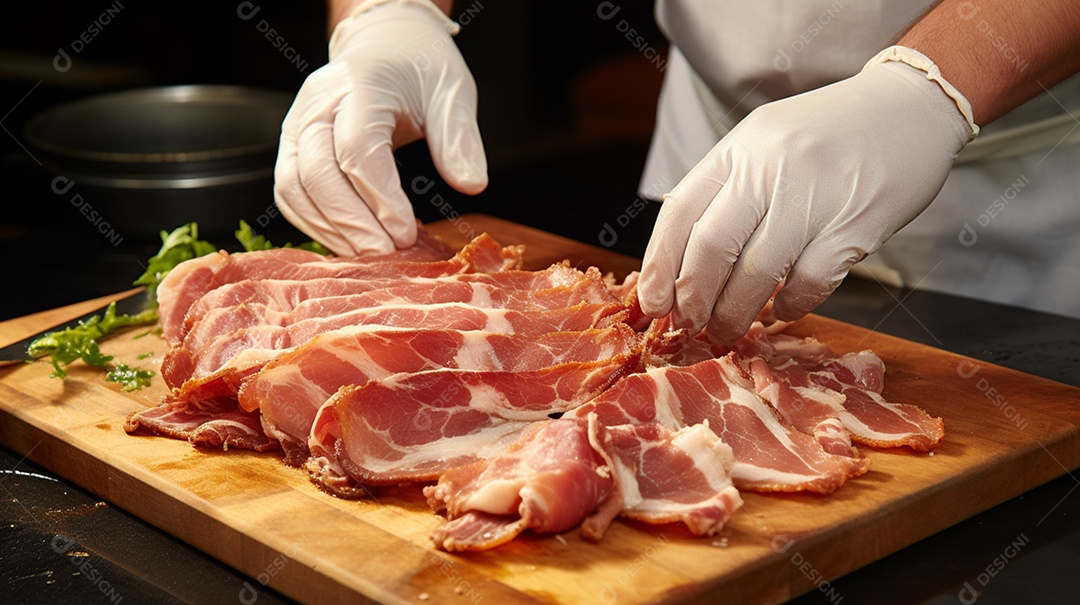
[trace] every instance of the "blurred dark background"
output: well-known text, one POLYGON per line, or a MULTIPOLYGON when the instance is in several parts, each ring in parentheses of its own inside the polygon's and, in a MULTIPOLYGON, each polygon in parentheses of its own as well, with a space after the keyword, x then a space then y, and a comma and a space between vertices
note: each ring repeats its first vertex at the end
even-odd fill
MULTIPOLYGON (((0 183, 0 249, 15 287, 0 307, 0 320, 124 289, 138 276, 138 261, 153 254, 160 243, 153 232, 178 225, 148 224, 146 233, 121 232, 122 242, 104 237, 66 198, 53 192, 52 173, 26 139, 22 128, 38 112, 103 93, 180 84, 232 84, 296 93, 307 76, 327 62, 326 11, 322 2, 267 0, 244 2, 197 0, 180 4, 141 0, 61 0, 40 4, 20 0, 0 28, 0 183), (291 50, 288 56, 260 30, 270 26, 291 50), (254 18, 244 21, 239 13, 259 9, 254 18)), ((403 183, 422 175, 436 182, 421 195, 405 188, 421 221, 439 220, 447 213, 485 212, 598 245, 600 231, 638 201, 636 187, 649 142, 667 45, 653 22, 652 3, 617 2, 618 12, 606 21, 599 16, 600 3, 565 0, 497 2, 457 0, 455 17, 464 25, 456 40, 480 88, 479 121, 489 160, 490 187, 476 198, 459 194, 440 180, 422 141, 396 151, 403 183)), ((612 248, 640 257, 656 213, 652 204, 620 230, 612 248)), ((256 228, 276 243, 306 240, 279 216, 256 228)), ((153 223, 154 195, 146 195, 147 223, 153 223)), ((223 248, 237 247, 230 237, 210 237, 223 248)), ((104 203, 84 188, 86 202, 98 208, 104 203)), ((266 207, 272 207, 272 191, 266 191, 266 207)))

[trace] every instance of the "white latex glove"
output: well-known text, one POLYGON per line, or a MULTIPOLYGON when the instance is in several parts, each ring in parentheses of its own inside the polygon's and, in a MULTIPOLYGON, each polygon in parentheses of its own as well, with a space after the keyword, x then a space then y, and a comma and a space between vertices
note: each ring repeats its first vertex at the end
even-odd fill
POLYGON ((365 3, 336 27, 330 43, 330 62, 307 77, 284 121, 275 173, 275 200, 285 219, 338 255, 381 253, 411 246, 416 240, 416 223, 410 202, 402 189, 392 150, 425 136, 437 170, 450 185, 463 193, 476 194, 487 186, 487 165, 476 119, 477 97, 475 82, 451 37, 458 27, 429 0, 386 0, 365 3))
POLYGON ((781 282, 773 307, 778 319, 795 320, 817 307, 840 283, 852 265, 871 253, 927 207, 942 187, 957 153, 978 133, 967 100, 941 77, 931 60, 911 49, 891 47, 870 61, 859 74, 831 85, 759 107, 732 129, 665 199, 646 252, 638 291, 643 312, 656 318, 672 312, 675 325, 696 333, 705 327, 711 340, 726 344, 743 335, 781 282))

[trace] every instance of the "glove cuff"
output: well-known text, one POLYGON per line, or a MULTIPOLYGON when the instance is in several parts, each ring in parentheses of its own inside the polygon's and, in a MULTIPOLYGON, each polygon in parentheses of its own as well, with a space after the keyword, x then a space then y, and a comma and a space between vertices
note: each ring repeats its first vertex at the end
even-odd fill
POLYGON ((869 60, 864 67, 895 61, 903 63, 924 73, 927 79, 936 83, 955 103, 970 129, 971 133, 967 142, 974 140, 980 132, 980 128, 974 121, 972 108, 970 103, 960 91, 943 77, 938 67, 929 57, 914 49, 902 46, 893 46, 885 49, 869 60))
POLYGON ((425 8, 430 12, 440 21, 451 36, 458 34, 460 30, 460 26, 446 15, 443 11, 430 0, 365 0, 352 9, 335 27, 329 42, 329 52, 331 57, 336 54, 336 46, 342 42, 344 27, 360 15, 380 6, 392 4, 411 4, 425 8))

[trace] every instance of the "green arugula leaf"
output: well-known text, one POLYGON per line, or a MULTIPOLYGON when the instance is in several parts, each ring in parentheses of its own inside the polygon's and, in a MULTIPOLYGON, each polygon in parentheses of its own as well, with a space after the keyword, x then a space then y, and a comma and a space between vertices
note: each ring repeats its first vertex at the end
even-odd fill
MULTIPOLYGON (((309 241, 297 245, 296 248, 315 252, 324 256, 328 256, 331 255, 331 251, 318 242, 314 241, 309 241)), ((289 247, 288 243, 285 247, 289 247)))
POLYGON ((217 251, 217 247, 210 243, 198 239, 198 224, 193 222, 177 228, 170 232, 161 231, 162 246, 158 253, 149 259, 146 270, 133 284, 146 286, 149 293, 148 298, 152 307, 157 308, 156 291, 161 282, 170 271, 184 261, 209 254, 217 251))
MULTIPOLYGON (((239 224, 239 229, 233 233, 246 252, 262 250, 268 250, 276 248, 273 244, 262 235, 257 235, 251 227, 245 221, 241 220, 239 224)), ((288 248, 296 248, 315 252, 322 255, 329 255, 330 251, 322 245, 314 241, 308 241, 295 246, 291 243, 287 243, 281 247, 288 248)))
POLYGON ((115 382, 122 385, 122 391, 129 392, 150 386, 150 381, 156 373, 151 370, 135 367, 131 367, 121 363, 109 371, 106 376, 106 380, 110 382, 115 382))
POLYGON ((53 377, 63 378, 67 376, 65 366, 79 359, 92 366, 105 367, 113 358, 102 353, 97 342, 107 335, 118 330, 129 327, 156 323, 158 319, 157 309, 147 309, 135 315, 117 314, 115 301, 109 305, 103 315, 95 315, 74 327, 47 333, 31 343, 27 352, 30 359, 51 356, 51 362, 54 368, 53 377))
MULTIPOLYGON (((133 326, 156 324, 159 318, 156 291, 169 272, 183 262, 218 251, 218 246, 198 238, 198 224, 193 222, 181 226, 170 232, 160 231, 162 245, 157 254, 149 259, 146 270, 133 284, 146 286, 148 292, 149 308, 135 315, 117 315, 115 303, 109 305, 103 316, 94 316, 75 327, 48 333, 34 341, 28 349, 28 358, 33 359, 49 356, 55 371, 49 376, 63 378, 67 376, 66 366, 80 359, 93 367, 109 367, 114 357, 102 354, 98 342, 117 330, 133 326)), ((123 383, 125 392, 148 385, 153 372, 120 364, 110 370, 106 380, 123 383)), ((268 250, 276 247, 263 236, 257 234, 246 222, 241 220, 235 236, 245 251, 268 250)), ((330 251, 317 242, 310 241, 295 247, 329 256, 330 251)), ((135 337, 140 337, 155 331, 151 330, 135 337)))
POLYGON ((239 228, 234 234, 237 240, 247 252, 262 250, 268 250, 275 247, 262 235, 257 235, 247 222, 240 220, 239 224, 239 228))

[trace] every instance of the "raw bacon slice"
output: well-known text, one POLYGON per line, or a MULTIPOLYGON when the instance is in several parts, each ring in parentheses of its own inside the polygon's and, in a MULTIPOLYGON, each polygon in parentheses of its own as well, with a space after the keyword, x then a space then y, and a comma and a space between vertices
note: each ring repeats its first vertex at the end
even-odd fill
POLYGON ((921 452, 930 451, 944 442, 944 424, 941 418, 933 418, 924 410, 914 405, 890 403, 879 394, 883 384, 884 364, 870 350, 845 355, 819 366, 808 374, 810 381, 826 390, 839 393, 844 399, 843 410, 839 417, 856 442, 875 447, 887 448, 905 446, 921 452))
POLYGON ((269 310, 287 313, 310 301, 362 294, 369 294, 368 307, 373 303, 399 303, 470 302, 485 307, 550 308, 569 306, 583 302, 617 302, 618 298, 609 292, 595 268, 582 272, 561 264, 556 264, 542 271, 511 270, 494 273, 467 273, 434 278, 420 277, 403 277, 368 280, 325 278, 305 280, 281 280, 275 279, 247 280, 222 286, 204 295, 188 311, 184 321, 184 335, 199 320, 215 309, 234 307, 244 304, 263 305, 269 310))
POLYGON ((223 285, 251 279, 271 279, 298 280, 331 277, 340 278, 369 279, 405 277, 431 277, 473 272, 493 272, 519 268, 524 248, 518 246, 504 248, 485 234, 476 238, 450 260, 421 262, 408 260, 396 261, 393 254, 382 257, 347 258, 322 256, 317 253, 288 248, 232 254, 222 252, 186 261, 169 272, 158 288, 158 299, 163 333, 171 345, 178 345, 183 335, 184 318, 189 308, 208 292, 223 285))
POLYGON ((391 327, 424 327, 429 329, 478 330, 494 332, 528 334, 583 330, 617 324, 625 317, 625 309, 619 304, 597 304, 583 303, 573 307, 535 311, 518 311, 506 309, 487 309, 457 304, 435 305, 391 305, 362 309, 328 318, 313 318, 287 326, 264 325, 213 335, 211 330, 204 339, 201 332, 190 332, 184 345, 171 348, 163 359, 161 373, 169 387, 181 389, 179 399, 196 399, 236 392, 231 388, 240 382, 232 376, 249 375, 282 352, 303 344, 321 334, 349 326, 372 325, 391 327))
POLYGON ((442 475, 437 485, 423 489, 430 506, 437 512, 445 512, 451 521, 435 530, 432 539, 438 548, 448 551, 486 550, 508 542, 527 528, 539 533, 554 533, 568 530, 582 523, 606 527, 621 508, 621 495, 612 476, 610 460, 601 448, 596 447, 595 434, 605 429, 587 419, 545 421, 531 424, 510 447, 492 459, 452 469, 442 475), (585 520, 594 510, 598 520, 585 520))
POLYGON ((334 414, 332 398, 322 405, 316 413, 312 426, 308 444, 310 455, 304 463, 304 468, 308 471, 310 479, 315 485, 333 495, 344 498, 362 498, 371 495, 366 487, 352 478, 338 461, 341 429, 334 414))
POLYGON ((732 474, 736 488, 757 491, 809 491, 826 494, 834 491, 851 478, 866 473, 869 460, 829 454, 811 437, 788 428, 780 422, 776 414, 755 391, 753 382, 736 362, 733 355, 684 367, 651 368, 644 373, 628 376, 595 400, 568 414, 577 418, 594 411, 605 425, 657 422, 672 430, 704 422, 734 451, 732 474))
POLYGON ((127 433, 133 433, 144 428, 156 434, 187 440, 197 446, 220 448, 226 450, 230 447, 261 452, 277 449, 279 444, 265 435, 261 428, 258 414, 238 409, 235 400, 214 400, 201 402, 198 406, 189 403, 169 400, 151 409, 133 413, 127 417, 124 428, 127 433))
POLYGON ((606 431, 610 435, 612 456, 625 471, 619 473, 624 503, 619 515, 652 524, 683 522, 694 535, 714 535, 724 526, 742 502, 729 474, 734 461, 731 448, 725 444, 704 424, 698 424, 672 432, 658 423, 610 426, 606 431))
POLYGON ((914 405, 889 403, 880 394, 884 385, 884 364, 872 351, 862 351, 838 356, 831 348, 813 338, 796 337, 778 332, 789 324, 775 323, 769 326, 756 322, 747 334, 730 348, 719 347, 709 342, 703 334, 687 339, 684 334, 673 332, 653 336, 649 359, 652 365, 689 365, 735 350, 741 365, 753 376, 757 392, 782 415, 785 421, 804 433, 815 436, 828 452, 839 455, 856 455, 850 442, 880 447, 908 446, 917 451, 929 451, 944 441, 944 427, 941 419, 932 417, 914 405))
POLYGON ((742 502, 729 477, 732 453, 704 424, 687 427, 673 434, 658 423, 604 427, 592 413, 585 417, 532 423, 509 448, 492 459, 453 469, 423 491, 435 512, 445 512, 450 521, 435 531, 433 539, 437 547, 447 551, 486 550, 507 542, 527 528, 540 533, 559 532, 581 524, 584 538, 599 540, 616 514, 654 524, 683 521, 695 535, 712 535, 719 531, 742 502))
MULTIPOLYGON (((245 302, 232 306, 219 306, 201 314, 184 335, 183 346, 193 349, 203 348, 215 338, 245 329, 263 325, 289 326, 304 321, 333 318, 363 309, 444 304, 456 304, 482 308, 495 308, 528 311, 564 308, 584 303, 597 304, 615 304, 619 301, 608 292, 600 281, 579 273, 582 278, 569 284, 538 290, 503 288, 493 284, 477 283, 456 279, 462 276, 417 281, 401 280, 382 281, 380 289, 346 295, 309 299, 291 304, 294 293, 284 292, 285 301, 245 302)), ((212 298, 215 293, 211 293, 202 299, 212 298)), ((360 282, 369 285, 376 282, 360 282)))
POLYGON ((348 328, 320 335, 301 347, 277 357, 243 385, 239 397, 241 408, 250 411, 261 409, 264 430, 281 441, 286 453, 286 462, 295 465, 307 459, 307 443, 317 411, 341 386, 361 385, 402 372, 417 372, 445 368, 470 370, 520 372, 537 370, 569 362, 584 362, 630 354, 640 347, 640 337, 624 324, 616 324, 608 328, 534 335, 510 334, 476 331, 434 330, 389 330, 364 326, 348 328))
POLYGON ((907 446, 917 451, 930 451, 944 441, 944 426, 941 418, 934 418, 915 405, 889 403, 880 394, 884 386, 885 365, 871 350, 838 355, 826 345, 812 338, 799 338, 783 334, 771 334, 757 324, 754 329, 735 346, 742 351, 752 351, 761 356, 747 362, 759 391, 786 419, 801 431, 815 435, 828 451, 839 454, 848 449, 851 441, 867 445, 886 448, 907 446))
POLYGON ((335 448, 339 463, 357 482, 372 485, 437 479, 446 470, 496 455, 506 444, 505 439, 513 436, 529 423, 547 419, 550 415, 572 409, 595 397, 625 375, 639 368, 640 352, 599 361, 567 363, 536 371, 516 372, 490 372, 447 369, 397 375, 361 386, 343 387, 331 399, 342 436, 335 448))
POLYGON ((803 433, 814 436, 826 451, 833 454, 851 456, 857 455, 851 445, 851 439, 840 417, 844 411, 844 396, 839 392, 811 386, 807 370, 793 360, 771 364, 759 357, 744 361, 752 376, 757 392, 778 411, 787 423, 803 433))

